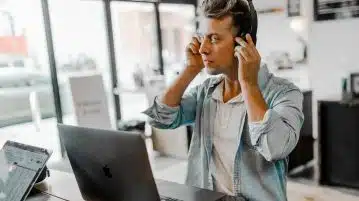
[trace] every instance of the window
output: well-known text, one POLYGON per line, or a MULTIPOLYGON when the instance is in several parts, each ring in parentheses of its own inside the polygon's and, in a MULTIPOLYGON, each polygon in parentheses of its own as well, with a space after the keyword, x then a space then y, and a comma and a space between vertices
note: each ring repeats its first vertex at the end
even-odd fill
POLYGON ((42 147, 54 150, 54 152, 50 162, 60 158, 59 140, 57 134, 55 113, 49 67, 47 48, 46 44, 41 1, 39 0, 12 0, 10 1, 1 1, 0 8, 0 114, 0 147, 8 140, 42 147))
POLYGON ((117 90, 120 97, 122 120, 141 119, 147 118, 141 112, 145 110, 148 106, 148 101, 144 87, 145 83, 145 78, 158 74, 159 67, 158 54, 158 48, 156 32, 156 27, 155 8, 153 3, 125 2, 112 2, 111 6, 115 44, 118 78, 119 81, 117 90))
POLYGON ((114 116, 112 87, 110 75, 110 70, 106 31, 104 8, 104 3, 100 1, 62 0, 49 0, 49 8, 52 27, 54 50, 56 59, 57 75, 59 84, 64 124, 75 124, 75 115, 69 83, 69 78, 73 76, 83 76, 95 74, 102 74, 108 102, 110 115, 114 122, 114 116))
MULTIPOLYGON (((169 4, 163 3, 159 5, 161 25, 162 38, 163 46, 162 54, 164 61, 164 67, 166 78, 166 83, 168 86, 183 69, 185 64, 185 47, 191 42, 192 36, 194 36, 196 27, 195 26, 195 6, 186 4, 169 4)), ((204 73, 200 73, 191 84, 189 87, 190 88, 194 86, 205 79, 207 75, 204 73)))

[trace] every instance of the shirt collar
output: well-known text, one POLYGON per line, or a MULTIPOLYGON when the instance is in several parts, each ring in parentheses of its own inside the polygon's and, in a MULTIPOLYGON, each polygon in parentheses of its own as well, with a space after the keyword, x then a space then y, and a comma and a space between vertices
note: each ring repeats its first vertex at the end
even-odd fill
MULTIPOLYGON (((221 81, 216 87, 212 94, 212 98, 215 100, 219 101, 219 102, 223 103, 223 88, 224 82, 224 78, 222 75, 222 79, 221 81)), ((238 95, 227 102, 228 103, 239 103, 244 102, 243 96, 240 94, 238 94, 238 95)))
POLYGON ((225 82, 220 82, 216 87, 212 94, 212 98, 215 100, 222 102, 223 102, 223 83, 225 82))
MULTIPOLYGON (((266 64, 265 63, 261 63, 261 66, 259 70, 258 77, 259 87, 261 91, 263 91, 268 81, 271 76, 271 74, 268 69, 266 64)), ((219 76, 214 78, 210 81, 209 86, 211 88, 215 87, 219 84, 224 80, 224 76, 219 76)))

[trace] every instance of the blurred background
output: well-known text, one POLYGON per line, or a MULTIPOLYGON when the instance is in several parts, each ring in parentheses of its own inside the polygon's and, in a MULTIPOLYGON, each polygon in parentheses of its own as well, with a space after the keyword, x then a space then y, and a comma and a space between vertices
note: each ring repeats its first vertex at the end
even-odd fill
MULTIPOLYGON (((191 139, 191 126, 168 131, 151 128, 145 123, 146 118, 141 112, 151 105, 153 98, 172 82, 184 67, 184 49, 199 25, 197 10, 201 0, 143 0, 0 0, 0 145, 11 140, 52 149, 54 153, 49 162, 50 168, 71 172, 56 129, 56 123, 77 124, 77 115, 69 78, 101 74, 104 91, 99 93, 105 97, 112 128, 122 130, 135 130, 150 135, 148 144, 156 177, 183 183, 184 179, 188 147, 191 139), (172 174, 180 171, 184 174, 172 174)), ((259 19, 257 48, 273 74, 293 82, 303 91, 305 120, 297 148, 290 154, 288 169, 289 180, 288 189, 290 200, 338 200, 359 200, 359 96, 359 67, 357 58, 359 50, 359 0, 253 0, 259 19)), ((189 88, 203 82, 209 76, 202 71, 189 88)))

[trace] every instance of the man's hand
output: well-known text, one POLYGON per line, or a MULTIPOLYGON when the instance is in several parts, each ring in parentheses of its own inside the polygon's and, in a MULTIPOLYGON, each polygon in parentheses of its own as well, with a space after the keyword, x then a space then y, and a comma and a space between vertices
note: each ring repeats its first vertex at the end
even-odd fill
POLYGON ((236 40, 240 45, 235 48, 235 55, 238 59, 238 78, 247 109, 248 114, 249 122, 257 122, 262 121, 266 112, 268 108, 259 88, 258 81, 258 75, 260 66, 261 58, 256 48, 250 35, 248 33, 246 36, 247 43, 242 39, 237 37, 236 40))
POLYGON ((199 52, 200 47, 200 43, 197 37, 192 37, 192 41, 187 45, 186 50, 186 60, 187 58, 186 64, 187 68, 189 68, 199 72, 204 68, 204 64, 200 53, 199 52))
POLYGON ((261 61, 261 57, 257 50, 253 41, 249 33, 248 35, 247 33, 246 38, 247 42, 242 39, 243 38, 238 37, 237 36, 235 40, 241 45, 235 47, 235 55, 238 59, 238 79, 240 83, 243 83, 251 85, 257 85, 258 83, 258 74, 260 66, 261 61))
POLYGON ((197 38, 193 37, 191 42, 186 48, 186 55, 187 59, 186 63, 186 67, 183 71, 166 91, 161 101, 165 104, 171 107, 174 107, 180 105, 182 97, 185 91, 189 85, 192 81, 204 67, 203 61, 200 53, 199 52, 200 44, 197 38))

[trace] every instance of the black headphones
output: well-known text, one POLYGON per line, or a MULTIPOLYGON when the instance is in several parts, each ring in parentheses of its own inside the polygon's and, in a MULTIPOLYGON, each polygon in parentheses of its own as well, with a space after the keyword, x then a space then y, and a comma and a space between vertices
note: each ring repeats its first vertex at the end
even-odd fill
POLYGON ((256 44, 257 40, 257 34, 258 22, 257 13, 254 7, 252 0, 247 0, 249 8, 249 13, 243 14, 237 14, 239 15, 234 14, 234 15, 236 19, 236 26, 240 26, 240 30, 238 34, 238 36, 245 40, 245 36, 248 32, 250 34, 254 43, 256 44))

